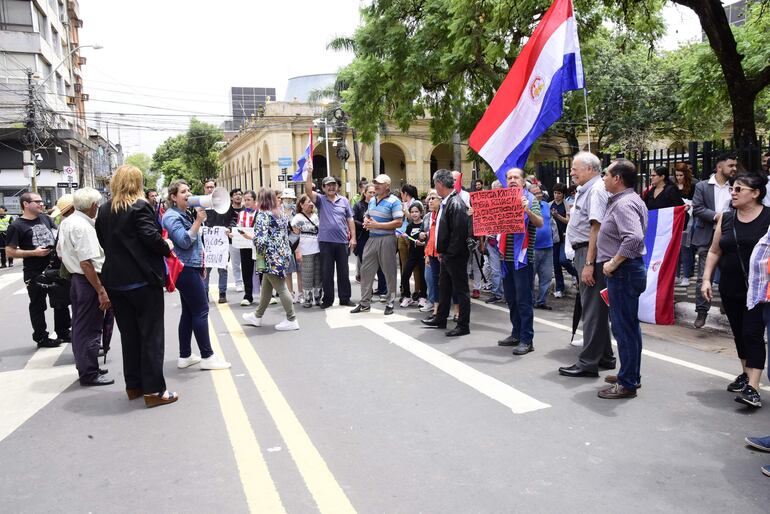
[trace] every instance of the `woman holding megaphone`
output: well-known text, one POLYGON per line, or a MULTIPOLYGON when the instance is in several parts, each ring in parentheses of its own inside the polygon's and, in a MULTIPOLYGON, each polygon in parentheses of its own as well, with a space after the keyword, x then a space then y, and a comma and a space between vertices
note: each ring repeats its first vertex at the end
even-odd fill
POLYGON ((180 352, 177 367, 181 369, 200 363, 200 369, 226 369, 230 367, 230 363, 215 355, 211 347, 208 324, 209 303, 205 287, 203 246, 200 233, 200 229, 206 218, 205 210, 200 207, 195 208, 195 219, 187 211, 189 206, 188 201, 191 196, 188 184, 183 179, 172 183, 168 189, 168 208, 162 220, 162 224, 174 245, 177 255, 185 266, 176 281, 176 287, 179 291, 182 305, 182 311, 178 328, 180 352), (200 351, 200 356, 193 354, 191 348, 191 341, 193 332, 200 351))

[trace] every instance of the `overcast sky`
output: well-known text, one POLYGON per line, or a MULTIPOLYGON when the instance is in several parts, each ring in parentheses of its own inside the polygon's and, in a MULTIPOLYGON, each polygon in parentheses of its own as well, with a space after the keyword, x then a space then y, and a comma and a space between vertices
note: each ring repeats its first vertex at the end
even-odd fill
MULTIPOLYGON (((219 0, 215 2, 192 2, 184 0, 80 0, 80 13, 85 25, 80 32, 81 45, 102 44, 102 50, 87 48, 81 51, 88 61, 84 68, 84 91, 91 96, 86 105, 89 124, 95 126, 96 113, 103 113, 100 130, 105 134, 108 121, 110 140, 118 140, 118 132, 126 155, 138 152, 152 153, 165 139, 186 129, 190 116, 194 114, 203 120, 219 125, 229 112, 228 95, 230 86, 276 87, 278 100, 282 100, 289 77, 334 72, 352 60, 351 54, 326 51, 326 44, 337 35, 351 35, 359 22, 359 6, 363 0, 290 0, 266 2, 249 0, 219 0)), ((670 32, 663 43, 663 48, 673 48, 683 41, 700 37, 698 20, 690 9, 670 5, 665 13, 670 32)))
POLYGON ((205 121, 219 124, 229 112, 228 93, 231 86, 276 87, 278 100, 283 100, 288 78, 300 75, 335 72, 353 59, 350 54, 326 51, 326 43, 338 35, 351 35, 359 22, 359 0, 337 0, 325 2, 302 0, 271 1, 221 0, 214 2, 193 2, 182 0, 134 0, 128 1, 80 0, 80 14, 85 26, 80 31, 81 45, 100 43, 104 49, 84 48, 80 53, 88 59, 83 69, 85 93, 91 95, 86 107, 90 125, 98 112, 103 113, 102 133, 106 130, 106 121, 110 120, 110 140, 117 140, 120 125, 120 137, 126 154, 145 152, 150 154, 167 138, 185 129, 193 113, 205 121))

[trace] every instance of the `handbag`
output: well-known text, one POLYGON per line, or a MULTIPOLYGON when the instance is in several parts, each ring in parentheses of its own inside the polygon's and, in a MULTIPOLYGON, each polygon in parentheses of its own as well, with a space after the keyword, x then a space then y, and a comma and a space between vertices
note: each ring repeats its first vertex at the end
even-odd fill
POLYGON ((169 256, 164 258, 166 268, 165 281, 165 287, 168 292, 174 292, 176 289, 175 283, 184 267, 184 265, 172 249, 169 256))
POLYGON ((295 252, 298 247, 300 240, 300 235, 296 234, 292 232, 289 232, 288 237, 290 248, 292 252, 295 252))

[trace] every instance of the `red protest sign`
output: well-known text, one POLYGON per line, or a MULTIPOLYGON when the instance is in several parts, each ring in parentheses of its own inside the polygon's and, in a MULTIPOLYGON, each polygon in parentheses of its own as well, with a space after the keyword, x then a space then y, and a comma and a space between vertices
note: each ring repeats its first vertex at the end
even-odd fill
POLYGON ((476 236, 509 233, 525 233, 524 212, 521 200, 522 196, 522 188, 514 187, 474 192, 470 193, 473 212, 473 235, 476 236))

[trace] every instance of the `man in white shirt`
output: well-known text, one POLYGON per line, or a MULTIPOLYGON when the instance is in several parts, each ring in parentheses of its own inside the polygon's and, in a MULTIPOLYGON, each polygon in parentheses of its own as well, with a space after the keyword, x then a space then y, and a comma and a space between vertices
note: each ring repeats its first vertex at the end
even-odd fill
POLYGON ((57 251, 62 260, 63 265, 71 275, 72 339, 72 347, 81 386, 100 386, 113 384, 115 380, 100 372, 98 364, 98 357, 104 321, 104 314, 110 307, 110 301, 99 277, 104 261, 104 253, 99 243, 94 226, 94 221, 102 195, 93 188, 84 188, 76 191, 73 196, 75 212, 61 223, 58 238, 57 251))

